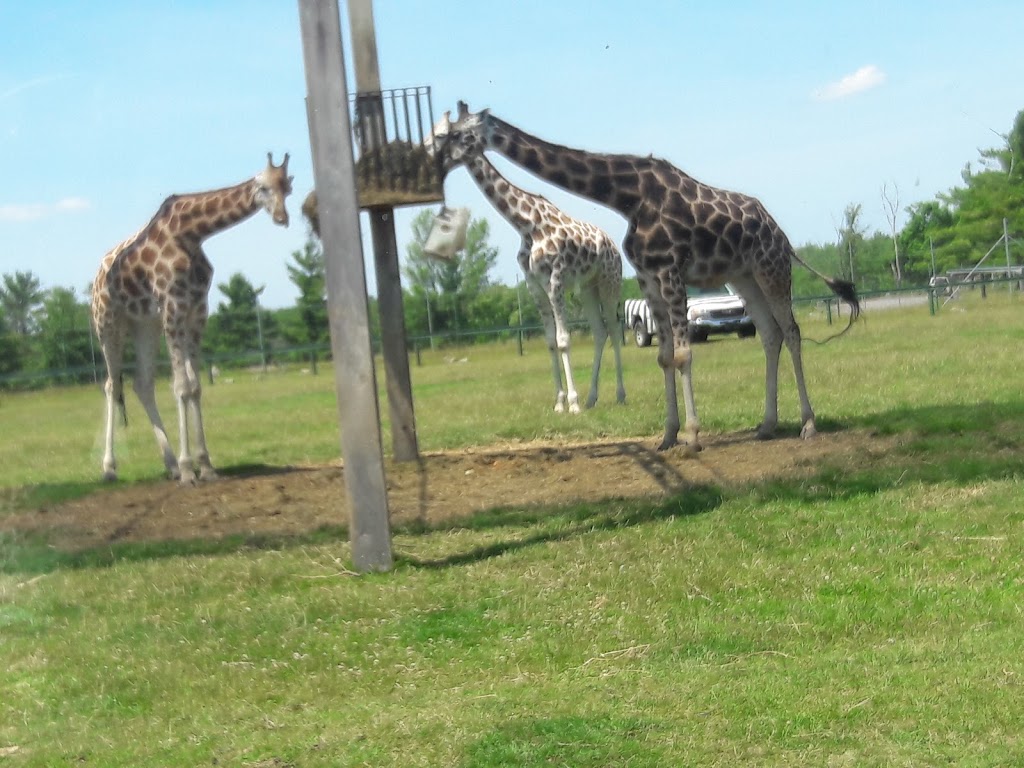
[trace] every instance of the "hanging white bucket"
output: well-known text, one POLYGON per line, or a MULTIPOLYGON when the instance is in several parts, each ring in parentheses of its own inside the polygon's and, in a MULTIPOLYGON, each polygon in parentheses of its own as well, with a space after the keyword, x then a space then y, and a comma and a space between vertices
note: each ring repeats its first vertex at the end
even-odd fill
POLYGON ((431 258, 443 260, 452 260, 458 251, 465 247, 467 230, 470 216, 469 208, 458 208, 452 209, 445 207, 436 215, 423 248, 424 254, 431 258))

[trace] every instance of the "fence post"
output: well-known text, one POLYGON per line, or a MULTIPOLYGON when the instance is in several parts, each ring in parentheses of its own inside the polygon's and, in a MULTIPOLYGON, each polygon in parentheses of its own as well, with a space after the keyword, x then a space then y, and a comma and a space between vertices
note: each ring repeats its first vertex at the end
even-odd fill
POLYGON ((523 341, 523 330, 521 324, 517 332, 518 352, 519 356, 524 356, 523 341))
POLYGON ((826 297, 825 302, 825 306, 827 319, 827 323, 830 327, 833 322, 832 318, 831 303, 831 299, 826 297))
POLYGON ((929 311, 931 316, 935 316, 936 312, 937 297, 934 288, 930 287, 929 286, 928 293, 929 311))
POLYGON ((414 341, 414 346, 416 361, 418 367, 422 367, 421 352, 420 344, 418 340, 414 341))

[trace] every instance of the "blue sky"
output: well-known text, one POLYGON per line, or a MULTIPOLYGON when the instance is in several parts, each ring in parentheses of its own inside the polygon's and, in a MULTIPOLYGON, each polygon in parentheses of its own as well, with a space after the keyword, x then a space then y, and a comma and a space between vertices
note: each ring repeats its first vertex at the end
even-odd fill
MULTIPOLYGON (((701 181, 759 196, 796 244, 832 241, 846 204, 859 202, 868 228, 885 230, 881 185, 898 186, 901 205, 932 197, 960 182, 961 168, 983 148, 998 146, 1024 102, 1024 60, 1018 47, 1024 7, 1020 2, 743 2, 520 0, 508 3, 460 0, 377 0, 374 10, 383 87, 431 85, 435 110, 453 109, 460 98, 550 141, 597 151, 660 155, 701 181)), ((0 0, 0 150, 5 170, 0 200, 0 271, 32 270, 46 287, 61 285, 84 291, 105 252, 146 223, 166 196, 243 182, 263 167, 266 151, 291 153, 295 185, 290 229, 277 228, 264 213, 206 242, 219 282, 238 270, 266 290, 263 301, 273 308, 292 304, 296 295, 284 265, 306 237, 298 206, 312 184, 297 3, 286 0, 179 0, 167 3, 0 0)), ((502 252, 493 277, 511 285, 517 280, 517 237, 461 170, 446 183, 448 204, 468 206, 491 221, 492 241, 502 252)), ((621 238, 625 224, 617 214, 548 186, 515 167, 498 163, 511 180, 621 238)), ((414 207, 395 215, 402 258, 414 207)), ((347 35, 347 12, 342 2, 343 34, 347 35)), ((211 304, 224 298, 214 288, 211 304)))

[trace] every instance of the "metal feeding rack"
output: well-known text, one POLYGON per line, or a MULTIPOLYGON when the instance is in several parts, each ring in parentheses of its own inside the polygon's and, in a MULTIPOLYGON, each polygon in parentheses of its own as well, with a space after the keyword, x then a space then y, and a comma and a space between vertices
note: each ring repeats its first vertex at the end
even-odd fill
POLYGON ((350 94, 355 158, 355 173, 360 208, 413 205, 444 201, 443 180, 437 160, 429 154, 423 144, 423 139, 432 133, 434 122, 430 88, 425 86, 366 93, 350 94))

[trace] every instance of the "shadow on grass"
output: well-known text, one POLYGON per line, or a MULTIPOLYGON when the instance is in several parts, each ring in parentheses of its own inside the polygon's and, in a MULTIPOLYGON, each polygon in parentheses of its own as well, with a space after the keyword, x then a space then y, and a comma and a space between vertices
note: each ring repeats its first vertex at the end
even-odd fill
POLYGON ((720 488, 709 486, 691 486, 686 492, 658 502, 630 499, 609 500, 600 503, 551 508, 496 508, 459 521, 452 521, 432 527, 430 531, 449 530, 481 530, 499 528, 519 528, 529 532, 524 536, 506 539, 440 558, 426 559, 395 553, 396 563, 425 568, 442 568, 490 559, 539 544, 568 540, 591 532, 633 527, 660 520, 704 514, 718 508, 725 498, 720 488))
POLYGON ((965 485, 979 482, 1001 480, 1024 475, 1024 402, 1000 403, 984 402, 967 406, 939 406, 901 407, 861 417, 853 426, 868 429, 879 437, 898 437, 897 444, 884 452, 867 453, 846 466, 824 461, 813 478, 800 482, 770 479, 749 490, 758 498, 799 500, 809 502, 877 494, 898 485, 916 483, 965 485))
POLYGON ((216 556, 251 550, 275 551, 291 547, 322 544, 339 541, 347 537, 347 529, 342 526, 324 526, 300 535, 238 534, 209 539, 167 540, 140 542, 125 542, 75 551, 60 550, 52 546, 41 536, 0 531, 0 573, 43 574, 59 569, 105 568, 117 563, 147 561, 175 557, 216 556))
MULTIPOLYGON (((4 512, 14 512, 56 505, 83 498, 91 494, 121 487, 126 487, 127 483, 107 482, 98 479, 94 481, 85 481, 58 483, 44 483, 16 488, 0 489, 0 521, 4 512)), ((242 478, 293 473, 301 470, 295 467, 286 465, 278 466, 259 463, 247 463, 216 469, 222 477, 242 478)), ((165 475, 154 474, 129 483, 137 486, 164 484, 170 482, 165 475)))

